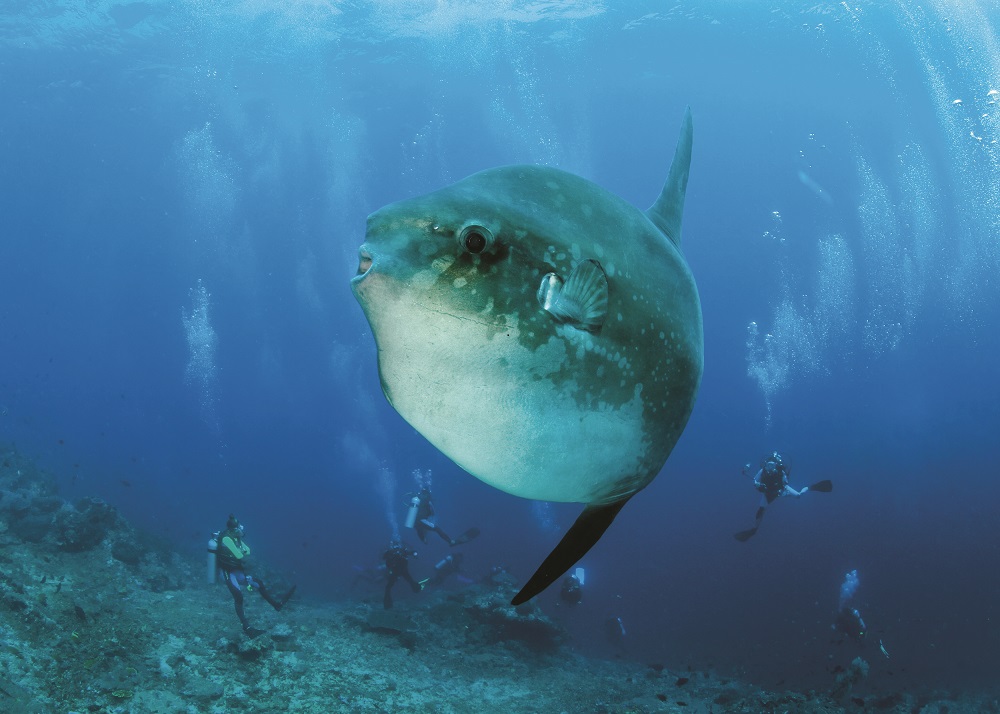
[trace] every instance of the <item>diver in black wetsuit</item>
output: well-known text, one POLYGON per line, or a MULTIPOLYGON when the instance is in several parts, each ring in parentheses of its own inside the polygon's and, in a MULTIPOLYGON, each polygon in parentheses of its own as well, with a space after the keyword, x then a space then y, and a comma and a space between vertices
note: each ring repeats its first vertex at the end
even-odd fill
POLYGON ((435 514, 431 493, 428 487, 424 486, 416 495, 411 496, 409 503, 410 511, 407 516, 406 526, 414 528, 422 543, 426 543, 427 532, 434 532, 451 547, 468 542, 479 535, 479 528, 470 528, 456 538, 452 538, 437 525, 434 518, 435 514))
POLYGON ((453 539, 442 530, 436 523, 434 519, 435 512, 430 491, 430 490, 424 486, 416 496, 418 500, 416 516, 416 520, 413 526, 422 543, 426 543, 426 537, 428 532, 434 532, 441 538, 450 545, 453 545, 453 539))
POLYGON ((583 591, 581 582, 575 572, 566 576, 562 582, 560 594, 560 599, 565 602, 571 605, 578 605, 582 600, 583 591))
POLYGON ((834 625, 835 630, 860 644, 865 644, 867 633, 867 627, 858 609, 850 607, 845 605, 838 613, 834 625))
MULTIPOLYGON (((744 542, 756 533, 763 519, 767 506, 778 498, 783 496, 800 497, 811 490, 819 492, 830 492, 833 484, 828 480, 824 480, 809 486, 805 486, 800 490, 796 490, 790 486, 788 481, 789 470, 783 462, 781 455, 776 451, 763 459, 760 467, 753 480, 755 489, 759 491, 762 495, 758 509, 755 516, 755 522, 753 527, 735 534, 737 540, 744 542)), ((744 475, 749 475, 749 464, 743 470, 744 475)))
POLYGON ((410 584, 412 590, 416 593, 421 592, 422 586, 414 580, 408 569, 408 559, 417 557, 417 552, 404 548, 399 540, 393 540, 383 555, 386 565, 386 572, 387 576, 384 594, 383 604, 385 609, 391 609, 393 605, 391 590, 397 580, 401 578, 410 584))

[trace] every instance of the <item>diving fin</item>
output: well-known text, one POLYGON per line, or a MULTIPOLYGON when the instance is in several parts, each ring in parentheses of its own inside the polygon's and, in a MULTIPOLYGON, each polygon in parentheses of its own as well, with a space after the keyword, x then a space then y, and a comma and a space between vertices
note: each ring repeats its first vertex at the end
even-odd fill
POLYGON ((737 533, 733 536, 740 542, 745 542, 754 535, 757 531, 757 526, 737 533))
POLYGON ((828 493, 833 490, 832 481, 828 480, 823 480, 810 486, 808 490, 813 491, 824 492, 828 493))
POLYGON ((452 546, 460 545, 468 542, 477 537, 480 533, 480 529, 473 527, 464 532, 455 538, 450 540, 449 545, 452 546))
POLYGON ((529 600, 544 590, 573 566, 592 548, 611 524, 629 498, 608 504, 596 505, 588 505, 556 547, 546 558, 533 575, 512 600, 510 604, 517 606, 529 600))

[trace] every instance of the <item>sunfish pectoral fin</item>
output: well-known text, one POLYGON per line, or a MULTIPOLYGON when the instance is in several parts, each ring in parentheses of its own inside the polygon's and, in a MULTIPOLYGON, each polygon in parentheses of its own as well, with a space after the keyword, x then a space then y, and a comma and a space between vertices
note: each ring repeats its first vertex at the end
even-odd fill
POLYGON ((540 304, 555 320, 589 332, 599 332, 606 318, 608 306, 608 282, 606 274, 600 264, 595 260, 588 259, 582 261, 575 266, 565 281, 555 273, 548 273, 542 279, 537 295, 540 304))
POLYGON ((546 558, 533 575, 512 600, 510 604, 517 606, 527 601, 544 590, 573 566, 593 547, 610 525, 629 498, 608 504, 587 506, 570 529, 555 548, 546 558))
POLYGON ((646 212, 650 220, 679 248, 681 240, 681 222, 691 159, 693 132, 693 124, 689 106, 685 113, 668 177, 657 200, 646 212))

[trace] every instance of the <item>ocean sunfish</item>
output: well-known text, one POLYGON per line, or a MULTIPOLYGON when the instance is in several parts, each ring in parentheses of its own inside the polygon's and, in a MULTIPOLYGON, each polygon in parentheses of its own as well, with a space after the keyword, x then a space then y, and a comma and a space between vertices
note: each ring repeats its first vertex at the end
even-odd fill
POLYGON ((668 178, 656 202, 644 213, 590 181, 567 172, 540 166, 508 166, 485 170, 433 193, 388 205, 370 215, 352 288, 371 326, 376 344, 381 385, 388 400, 403 418, 462 469, 502 491, 530 499, 587 504, 579 518, 514 599, 514 605, 526 601, 555 581, 594 545, 629 498, 653 480, 665 462, 691 415, 703 368, 703 329, 700 303, 694 279, 680 249, 680 226, 691 157, 692 121, 687 110, 668 178))

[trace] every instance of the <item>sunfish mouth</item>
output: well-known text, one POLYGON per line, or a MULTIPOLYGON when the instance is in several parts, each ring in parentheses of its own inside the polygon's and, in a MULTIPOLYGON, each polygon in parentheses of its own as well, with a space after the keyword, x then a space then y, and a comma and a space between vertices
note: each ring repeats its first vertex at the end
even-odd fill
POLYGON ((362 246, 359 250, 359 260, 357 272, 354 280, 362 279, 368 272, 372 266, 373 262, 373 259, 370 253, 362 246))

